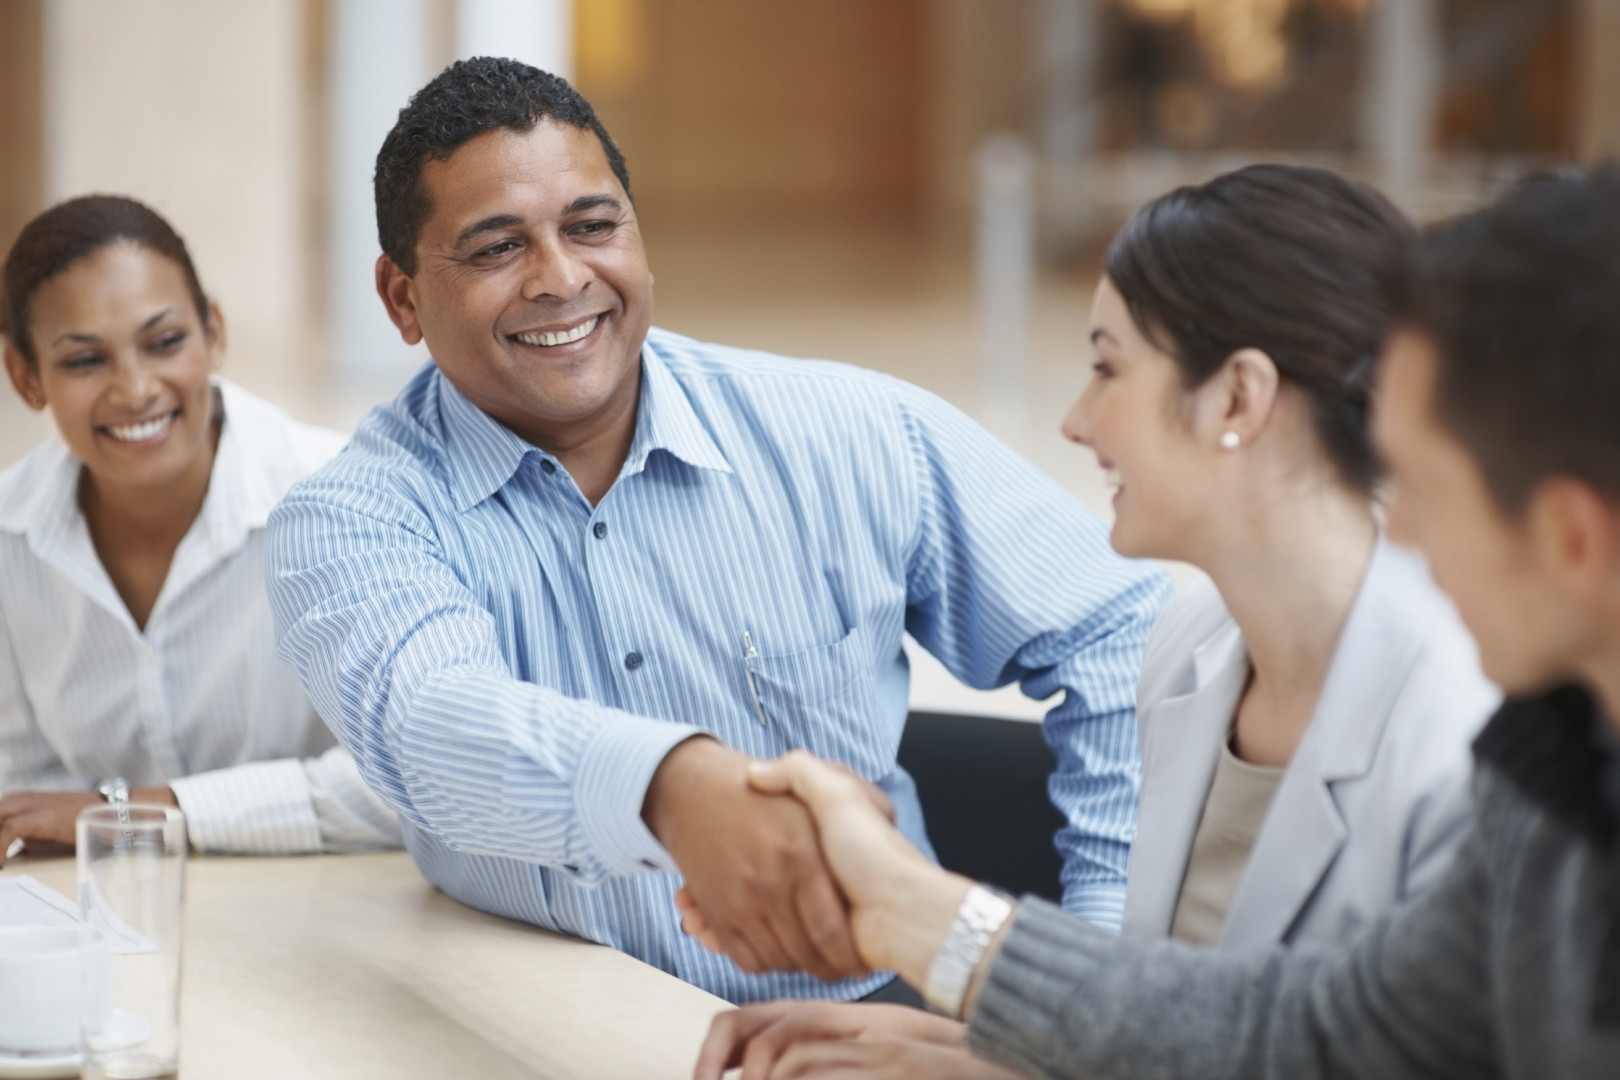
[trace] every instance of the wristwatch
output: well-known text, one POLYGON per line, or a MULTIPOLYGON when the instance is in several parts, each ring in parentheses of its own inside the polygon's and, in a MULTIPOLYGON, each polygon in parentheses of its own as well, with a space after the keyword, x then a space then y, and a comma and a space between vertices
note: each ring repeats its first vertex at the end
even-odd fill
POLYGON ((1010 895, 977 883, 968 892, 959 906, 955 918, 930 966, 924 996, 929 1006, 937 1012, 958 1020, 962 1019, 964 999, 973 975, 994 937, 1012 913, 1016 902, 1010 895))
POLYGON ((121 824, 129 824, 130 789, 127 780, 121 776, 105 781, 97 786, 96 790, 102 799, 114 808, 121 824))

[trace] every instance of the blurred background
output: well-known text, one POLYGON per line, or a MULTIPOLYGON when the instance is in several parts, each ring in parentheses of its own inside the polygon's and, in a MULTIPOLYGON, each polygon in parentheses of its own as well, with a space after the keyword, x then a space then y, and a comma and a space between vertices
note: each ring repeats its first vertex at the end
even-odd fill
MULTIPOLYGON (((1086 311, 1106 239, 1136 206, 1169 188, 1257 158, 1321 161, 1371 179, 1425 220, 1475 205, 1528 170, 1620 152, 1620 0, 607 0, 0 0, 0 250, 30 216, 55 200, 92 191, 127 193, 153 204, 179 228, 229 323, 228 376, 311 420, 345 428, 400 386, 423 356, 401 346, 370 287, 377 248, 369 186, 374 155, 397 110, 432 74, 460 55, 508 54, 568 76, 591 99, 626 155, 657 281, 657 323, 702 338, 889 370, 950 398, 1106 515, 1107 500, 1090 455, 1061 441, 1057 425, 1087 375, 1086 311)), ((0 392, 0 468, 47 436, 49 424, 0 392)), ((948 705, 951 692, 926 665, 918 670, 919 705, 948 705)), ((1013 695, 998 710, 1031 712, 1013 695)))

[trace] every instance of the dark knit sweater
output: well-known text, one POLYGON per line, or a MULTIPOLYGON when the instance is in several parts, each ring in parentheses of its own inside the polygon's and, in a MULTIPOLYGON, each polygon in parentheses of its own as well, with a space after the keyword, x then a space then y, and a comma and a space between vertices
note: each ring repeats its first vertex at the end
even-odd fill
POLYGON ((1430 892, 1392 913, 1344 949, 1239 958, 1168 943, 1108 936, 1035 899, 1024 902, 989 973, 970 1025, 970 1046, 982 1055, 1042 1077, 1292 1080, 1498 1077, 1528 1080, 1620 1080, 1620 815, 1614 804, 1620 769, 1601 718, 1586 693, 1569 687, 1542 698, 1505 705, 1476 741, 1476 818, 1447 876, 1430 892))

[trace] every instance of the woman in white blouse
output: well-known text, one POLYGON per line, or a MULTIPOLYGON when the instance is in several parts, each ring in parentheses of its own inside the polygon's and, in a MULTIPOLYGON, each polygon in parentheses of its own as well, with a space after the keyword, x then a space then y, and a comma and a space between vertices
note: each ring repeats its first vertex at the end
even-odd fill
MULTIPOLYGON (((1093 305, 1094 376, 1064 422, 1064 434, 1095 452, 1116 486, 1111 544, 1124 555, 1184 561, 1204 571, 1168 605, 1147 647, 1137 694, 1144 780, 1128 878, 1124 932, 1249 953, 1278 944, 1332 945, 1435 880, 1466 824, 1471 740, 1497 703, 1465 629, 1418 559, 1381 539, 1373 494, 1380 472, 1367 429, 1371 371, 1404 284, 1413 228, 1372 189, 1324 170, 1267 164, 1165 195, 1142 210, 1112 242, 1093 305)), ((749 1079, 780 1063, 786 1075, 998 1077, 1009 1075, 961 1050, 962 1025, 894 1007, 775 1003, 721 1016, 710 1036, 699 1077, 749 1050, 749 1079)))
POLYGON ((287 489, 341 449, 342 435, 296 422, 279 409, 214 376, 225 350, 224 318, 204 295, 183 241, 157 213, 126 197, 92 196, 61 203, 27 224, 4 264, 5 365, 13 386, 30 408, 48 411, 58 434, 0 477, 0 862, 18 838, 30 845, 71 844, 77 811, 103 799, 177 804, 186 814, 191 844, 200 850, 283 854, 396 846, 400 841, 396 817, 367 790, 276 651, 261 567, 265 517, 287 489))

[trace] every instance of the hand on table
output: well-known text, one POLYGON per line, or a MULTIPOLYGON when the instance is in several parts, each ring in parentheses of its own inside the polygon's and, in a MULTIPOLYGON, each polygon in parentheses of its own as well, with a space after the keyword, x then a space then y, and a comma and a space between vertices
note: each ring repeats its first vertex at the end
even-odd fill
MULTIPOLYGON (((23 839, 26 853, 38 855, 70 852, 74 847, 77 815, 86 807, 104 805, 99 794, 82 791, 23 791, 10 792, 0 798, 0 865, 4 864, 6 854, 14 840, 23 839)), ((176 798, 168 787, 132 789, 131 802, 177 806, 176 798)))
POLYGON ((965 1026, 934 1014, 899 1005, 787 1000, 747 1006, 716 1015, 698 1058, 694 1080, 720 1080, 726 1069, 742 1067, 741 1080, 766 1080, 777 1063, 794 1045, 809 1041, 840 1040, 904 1040, 957 1048, 964 1044, 965 1026))
POLYGON ((704 944, 728 955, 745 971, 802 970, 829 981, 868 972, 851 938, 847 912, 820 853, 814 825, 802 803, 750 789, 747 769, 752 759, 707 737, 696 737, 679 745, 664 758, 648 787, 642 817, 669 852, 685 878, 681 903, 702 913, 704 944))
POLYGON ((878 1039, 869 1041, 810 1041, 793 1044, 775 1063, 769 1073, 757 1074, 772 1080, 913 1080, 922 1076, 932 1080, 1023 1080, 1022 1074, 1012 1072, 975 1056, 965 1048, 911 1040, 878 1039))

